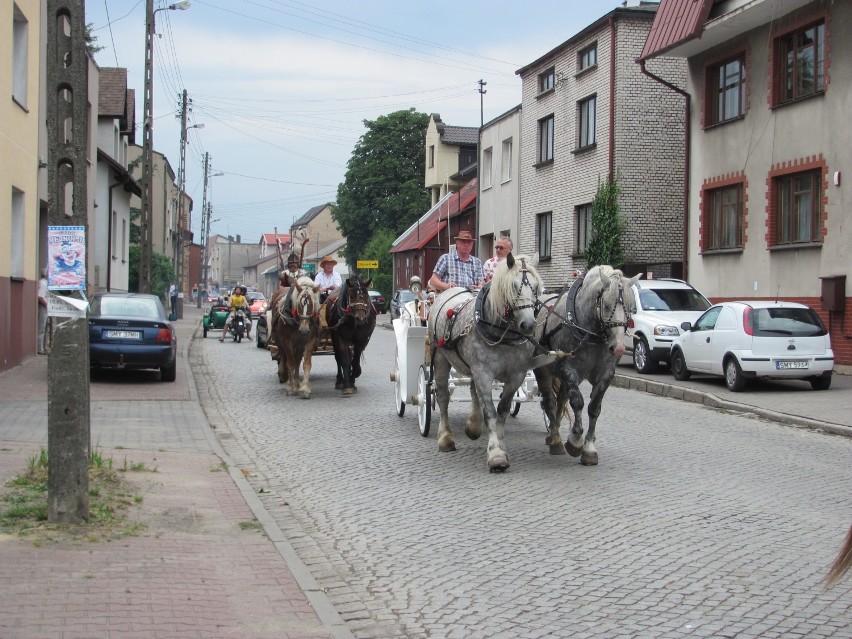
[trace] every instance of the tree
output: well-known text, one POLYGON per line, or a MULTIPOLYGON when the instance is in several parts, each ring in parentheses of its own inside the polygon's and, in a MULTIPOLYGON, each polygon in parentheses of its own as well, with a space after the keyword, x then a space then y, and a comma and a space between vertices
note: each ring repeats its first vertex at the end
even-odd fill
MULTIPOLYGON (((390 231, 395 238, 429 208, 430 198, 423 184, 425 169, 425 137, 429 116, 412 108, 381 116, 373 121, 365 120, 366 133, 359 139, 347 164, 347 171, 343 183, 339 185, 336 203, 332 207, 332 216, 346 239, 345 258, 350 265, 358 259, 364 259, 364 249, 378 230, 390 231)), ((381 257, 387 261, 387 253, 381 257)))
POLYGON ((626 229, 627 221, 620 213, 618 198, 620 194, 620 187, 616 178, 607 177, 604 182, 600 182, 592 206, 591 223, 591 237, 588 245, 583 254, 588 269, 598 265, 607 264, 620 269, 624 263, 624 253, 621 238, 626 229))
MULTIPOLYGON (((152 256, 152 293, 156 294, 160 292, 160 297, 166 300, 166 298, 170 283, 174 280, 174 274, 172 262, 169 258, 161 254, 155 253, 152 256)), ((129 246, 129 259, 128 290, 131 292, 139 292, 139 268, 141 251, 141 247, 137 244, 129 246)))
POLYGON ((379 269, 371 271, 372 282, 371 289, 379 291, 389 300, 393 292, 392 288, 393 278, 392 257, 390 253, 390 249, 398 234, 388 229, 378 229, 368 244, 364 247, 361 259, 370 260, 379 260, 379 269))

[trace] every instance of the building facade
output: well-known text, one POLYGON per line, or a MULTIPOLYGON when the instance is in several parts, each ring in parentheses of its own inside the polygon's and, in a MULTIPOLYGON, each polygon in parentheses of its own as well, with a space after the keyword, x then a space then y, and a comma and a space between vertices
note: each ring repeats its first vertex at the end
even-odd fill
POLYGON ((480 136, 479 184, 480 188, 477 220, 479 241, 477 248, 477 255, 485 261, 492 255, 495 241, 502 236, 507 236, 517 242, 520 210, 520 176, 518 172, 521 142, 520 137, 521 105, 484 124, 480 136))
POLYGON ((817 310, 830 332, 837 365, 852 366, 852 306, 846 284, 852 262, 852 231, 848 222, 852 188, 844 174, 847 164, 852 165, 852 147, 846 142, 852 77, 852 44, 847 36, 852 19, 852 3, 814 0, 730 2, 664 0, 641 57, 648 65, 659 56, 676 56, 688 62, 689 73, 685 87, 694 100, 690 124, 688 261, 691 282, 715 301, 730 299, 783 299, 805 303, 817 310))
MULTIPOLYGON (((637 60, 657 10, 656 2, 612 10, 575 36, 517 72, 522 77, 521 144, 519 163, 520 193, 519 252, 540 255, 539 271, 550 289, 562 286, 577 268, 586 266, 583 254, 594 231, 592 223, 592 204, 599 186, 612 176, 620 186, 619 206, 628 224, 622 242, 627 262, 622 266, 627 273, 651 272, 659 276, 681 276, 684 262, 685 98, 642 72, 637 60)), ((687 69, 683 60, 662 59, 654 62, 654 71, 674 83, 684 83, 687 69)))
MULTIPOLYGON (((478 127, 447 126, 441 119, 440 114, 434 113, 430 116, 425 138, 425 187, 430 190, 432 207, 448 193, 457 191, 465 180, 456 174, 461 173, 467 174, 466 169, 476 165, 477 155, 478 127)), ((476 175, 468 175, 468 180, 476 175)))

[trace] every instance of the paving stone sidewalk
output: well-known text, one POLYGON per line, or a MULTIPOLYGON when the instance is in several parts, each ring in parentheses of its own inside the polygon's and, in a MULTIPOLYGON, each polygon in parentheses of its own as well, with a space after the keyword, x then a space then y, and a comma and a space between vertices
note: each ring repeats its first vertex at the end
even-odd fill
MULTIPOLYGON (((91 437, 93 446, 117 467, 139 464, 146 470, 121 472, 142 503, 128 506, 129 519, 145 526, 143 533, 107 542, 67 539, 37 545, 25 538, 0 534, 0 637, 9 638, 173 637, 178 638, 341 638, 353 636, 259 501, 238 467, 234 467, 214 436, 199 403, 186 352, 202 311, 190 307, 176 324, 180 354, 176 383, 159 383, 157 373, 132 373, 120 382, 98 375, 91 386, 91 437)), ((0 486, 26 469, 27 461, 47 445, 47 357, 36 357, 0 375, 0 486)))

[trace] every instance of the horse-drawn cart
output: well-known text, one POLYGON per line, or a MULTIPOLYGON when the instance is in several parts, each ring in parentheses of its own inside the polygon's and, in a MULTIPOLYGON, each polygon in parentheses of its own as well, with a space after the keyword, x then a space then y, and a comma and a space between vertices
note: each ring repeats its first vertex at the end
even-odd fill
MULTIPOLYGON (((397 416, 404 417, 407 404, 416 407, 419 429, 423 437, 429 436, 432 412, 437 407, 429 361, 428 330, 423 321, 428 311, 428 303, 419 299, 404 304, 399 317, 392 321, 396 344, 395 364, 390 378, 394 385, 394 399, 397 416)), ((509 414, 516 417, 522 403, 534 400, 538 394, 538 388, 532 371, 528 371, 523 383, 516 392, 509 414)), ((448 387, 451 400, 461 402, 470 402, 469 398, 455 396, 455 390, 460 387, 470 387, 471 378, 459 375, 453 367, 450 375, 448 387)), ((499 395, 502 391, 502 384, 495 382, 491 389, 499 395)), ((419 295, 419 291, 415 285, 414 292, 419 295)))

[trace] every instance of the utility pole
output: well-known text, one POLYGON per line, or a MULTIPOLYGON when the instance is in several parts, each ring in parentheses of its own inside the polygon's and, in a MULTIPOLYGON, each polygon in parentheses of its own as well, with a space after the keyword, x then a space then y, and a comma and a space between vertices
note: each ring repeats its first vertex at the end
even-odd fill
MULTIPOLYGON (((477 189, 476 212, 476 233, 478 238, 480 234, 481 224, 481 207, 482 185, 482 176, 481 172, 482 162, 481 154, 482 150, 482 134, 484 123, 484 94, 488 92, 484 88, 488 83, 481 79, 478 82, 479 86, 481 119, 477 140, 477 189)), ((450 225, 448 220, 448 229, 450 225)))
MULTIPOLYGON (((185 295, 188 291, 187 284, 184 280, 184 258, 185 230, 187 226, 185 218, 185 161, 187 130, 187 119, 188 103, 187 92, 185 88, 182 93, 181 108, 181 135, 179 173, 179 191, 176 258, 176 276, 179 292, 185 295)), ((176 310, 177 319, 183 319, 183 306, 180 294, 176 310)))
POLYGON ((140 232, 140 243, 139 288, 142 293, 152 293, 152 255, 153 250, 152 233, 152 179, 153 157, 153 40, 155 33, 155 13, 164 10, 184 10, 189 8, 190 4, 188 0, 184 0, 156 10, 153 7, 153 0, 146 0, 146 20, 145 63, 143 97, 143 139, 140 232))
MULTIPOLYGON (((47 0, 47 15, 54 17, 47 20, 46 72, 48 159, 48 224, 52 227, 88 227, 87 184, 88 136, 87 108, 88 102, 88 58, 86 49, 84 0, 47 0)), ((87 319, 84 315, 57 324, 48 361, 48 521, 52 523, 83 523, 89 521, 90 398, 89 377, 89 340, 87 319)))
MULTIPOLYGON (((208 288, 208 248, 210 225, 210 208, 207 199, 207 193, 209 170, 209 153, 205 151, 204 162, 204 173, 203 188, 201 237, 202 247, 202 290, 208 288)), ((199 290, 199 300, 201 290, 199 290)))

